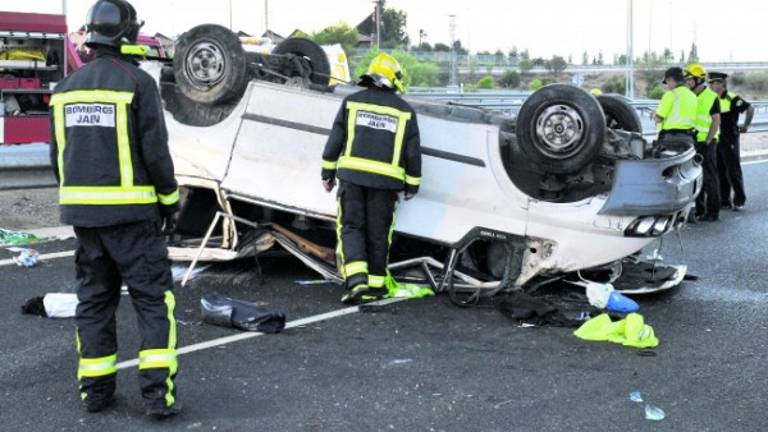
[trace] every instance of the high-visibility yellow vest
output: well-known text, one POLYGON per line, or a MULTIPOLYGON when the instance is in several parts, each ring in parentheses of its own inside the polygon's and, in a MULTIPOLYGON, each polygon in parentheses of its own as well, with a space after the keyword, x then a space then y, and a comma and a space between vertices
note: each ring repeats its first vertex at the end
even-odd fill
POLYGON ((695 128, 696 113, 698 104, 696 96, 690 89, 683 85, 665 93, 657 110, 657 115, 663 118, 659 128, 664 131, 673 130, 690 130, 695 128))
POLYGON ((698 105, 696 118, 697 140, 699 142, 705 142, 707 138, 712 122, 712 117, 710 112, 714 103, 718 98, 718 95, 707 86, 697 97, 698 105))

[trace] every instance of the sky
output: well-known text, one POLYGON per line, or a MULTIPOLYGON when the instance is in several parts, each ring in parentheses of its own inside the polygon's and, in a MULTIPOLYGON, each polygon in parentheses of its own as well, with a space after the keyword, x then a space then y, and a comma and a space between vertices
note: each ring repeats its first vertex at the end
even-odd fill
MULTIPOLYGON (((626 53, 628 0, 538 0, 534 1, 448 0, 386 0, 386 6, 404 10, 408 17, 408 32, 412 41, 418 41, 420 28, 428 34, 425 41, 432 44, 449 42, 449 15, 455 15, 457 38, 471 51, 508 51, 512 48, 527 49, 533 57, 572 56, 574 63, 580 63, 584 50, 592 57, 602 50, 607 63, 616 55, 626 53)), ((699 56, 702 61, 768 61, 768 56, 763 29, 768 22, 768 4, 760 0, 634 0, 634 50, 636 58, 649 49, 660 52, 669 47, 678 59, 682 49, 687 55, 693 41, 697 43, 699 56), (733 40, 725 40, 722 35, 729 35, 733 40)), ((269 7, 269 28, 280 34, 287 35, 297 28, 309 33, 343 21, 354 26, 373 10, 373 2, 369 0, 231 0, 233 29, 261 35, 265 28, 265 1, 269 7)), ((152 34, 159 32, 172 37, 198 24, 207 23, 230 24, 230 0, 132 0, 140 18, 146 22, 143 32, 152 34)), ((1 0, 0 9, 8 11, 50 13, 61 13, 64 0, 1 0)), ((84 21, 85 15, 93 0, 66 0, 68 23, 71 29, 77 29, 84 21)))

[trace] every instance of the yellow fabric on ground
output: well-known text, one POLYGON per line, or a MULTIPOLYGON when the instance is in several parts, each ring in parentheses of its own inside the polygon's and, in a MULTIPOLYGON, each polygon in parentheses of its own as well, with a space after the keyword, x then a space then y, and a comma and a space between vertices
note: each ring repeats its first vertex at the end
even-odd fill
POLYGON ((650 348, 658 346, 659 341, 650 325, 645 324, 642 315, 635 313, 631 313, 621 320, 612 322, 608 314, 602 314, 587 321, 578 328, 574 333, 575 336, 585 340, 594 341, 607 341, 637 348, 650 348))

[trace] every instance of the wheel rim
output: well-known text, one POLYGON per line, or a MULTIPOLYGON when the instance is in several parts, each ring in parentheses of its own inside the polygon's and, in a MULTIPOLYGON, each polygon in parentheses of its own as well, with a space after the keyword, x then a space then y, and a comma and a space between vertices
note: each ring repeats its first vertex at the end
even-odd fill
POLYGON ((185 59, 185 70, 186 74, 193 86, 202 89, 208 89, 221 81, 225 75, 226 64, 222 48, 213 42, 205 41, 196 44, 191 48, 185 59))
POLYGON ((537 148, 544 154, 551 158, 558 159, 565 159, 571 157, 580 150, 584 131, 584 121, 578 111, 568 105, 558 104, 546 108, 537 118, 536 122, 537 148))

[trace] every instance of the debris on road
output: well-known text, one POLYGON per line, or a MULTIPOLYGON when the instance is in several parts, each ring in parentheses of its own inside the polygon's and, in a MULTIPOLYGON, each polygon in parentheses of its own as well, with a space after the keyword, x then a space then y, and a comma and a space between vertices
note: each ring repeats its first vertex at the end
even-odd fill
POLYGON ((586 286, 586 294, 590 304, 600 309, 604 309, 612 312, 623 313, 629 313, 639 311, 639 305, 634 301, 615 290, 612 284, 608 283, 604 283, 588 282, 586 286))
POLYGON ((226 297, 216 294, 206 294, 201 297, 201 308, 204 322, 215 325, 249 331, 268 333, 278 333, 284 329, 286 318, 284 313, 270 310, 260 307, 256 304, 226 297))
MULTIPOLYGON (((172 277, 174 282, 178 282, 182 280, 187 270, 187 266, 180 264, 175 264, 171 266, 172 277)), ((207 265, 194 268, 191 272, 188 279, 191 280, 210 267, 207 265)))
POLYGON ((38 262, 39 258, 39 252, 33 249, 14 247, 12 247, 7 249, 11 252, 18 253, 20 255, 13 257, 13 261, 19 266, 29 268, 36 266, 38 262))
POLYGON ((49 318, 71 318, 75 316, 76 308, 78 304, 78 299, 75 293, 49 293, 42 296, 34 297, 28 300, 21 307, 22 314, 38 315, 49 318))
POLYGON ((0 246, 19 245, 25 245, 37 243, 40 240, 35 236, 28 233, 15 231, 6 229, 0 228, 0 246))
POLYGON ((634 402, 640 403, 644 402, 643 397, 640 391, 634 391, 630 393, 630 400, 634 402))
POLYGON ((662 421, 665 417, 665 412, 661 408, 654 406, 650 405, 646 405, 645 410, 645 419, 653 421, 662 421))
POLYGON ((546 296, 535 296, 521 292, 513 292, 500 300, 497 304, 498 310, 505 316, 526 327, 543 326, 569 327, 574 328, 580 326, 593 315, 598 315, 600 311, 589 305, 583 296, 565 292, 546 296))
POLYGON ((573 334, 582 339, 590 341, 607 341, 615 343, 637 348, 646 348, 658 346, 659 340, 655 337, 653 328, 645 323, 642 315, 635 313, 630 313, 623 319, 612 323, 609 314, 602 314, 589 320, 583 324, 573 334))

